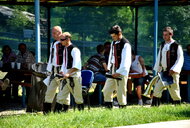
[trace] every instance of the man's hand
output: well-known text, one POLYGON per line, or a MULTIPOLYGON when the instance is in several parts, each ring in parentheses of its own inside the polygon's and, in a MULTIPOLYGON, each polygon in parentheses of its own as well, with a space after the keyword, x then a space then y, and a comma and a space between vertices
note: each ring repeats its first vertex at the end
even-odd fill
POLYGON ((58 73, 63 75, 65 73, 62 72, 60 72, 58 73))
POLYGON ((121 77, 120 76, 122 75, 118 73, 116 73, 111 75, 115 78, 121 77))
POLYGON ((71 74, 66 73, 66 75, 65 73, 63 78, 66 79, 71 76, 69 75, 71 74))
POLYGON ((142 74, 144 78, 146 75, 146 73, 144 72, 142 74))
POLYGON ((172 70, 169 71, 169 72, 169 76, 170 74, 171 76, 175 73, 177 73, 172 70))

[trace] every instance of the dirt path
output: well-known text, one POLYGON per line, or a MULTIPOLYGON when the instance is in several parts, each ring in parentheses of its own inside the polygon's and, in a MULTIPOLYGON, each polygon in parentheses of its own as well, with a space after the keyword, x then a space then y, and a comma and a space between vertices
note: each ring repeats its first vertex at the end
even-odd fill
POLYGON ((3 116, 15 115, 20 114, 26 114, 25 109, 26 108, 21 107, 21 104, 19 103, 0 103, 0 117, 3 116))

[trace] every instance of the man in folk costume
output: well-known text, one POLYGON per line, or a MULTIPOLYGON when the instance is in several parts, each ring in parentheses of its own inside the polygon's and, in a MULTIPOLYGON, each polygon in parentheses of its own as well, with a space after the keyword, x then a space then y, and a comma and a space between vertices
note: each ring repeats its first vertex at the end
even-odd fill
POLYGON ((122 108, 126 106, 126 98, 127 98, 126 94, 127 88, 126 89, 127 85, 128 76, 131 64, 131 46, 129 42, 126 38, 123 37, 121 28, 117 25, 115 25, 109 30, 109 34, 110 34, 113 40, 112 44, 111 42, 111 47, 109 56, 108 65, 108 69, 112 75, 112 78, 107 78, 105 85, 103 89, 103 90, 105 105, 107 108, 111 108, 114 106, 112 105, 113 99, 113 93, 116 89, 117 93, 117 98, 119 105, 120 108, 122 108), (122 78, 119 80, 115 78, 119 78, 117 77, 122 78))
POLYGON ((64 32, 60 37, 61 44, 64 46, 63 55, 63 63, 61 69, 61 74, 63 75, 63 79, 61 83, 61 87, 59 92, 57 96, 55 108, 54 112, 60 112, 62 111, 67 112, 69 108, 70 102, 70 93, 72 94, 77 105, 79 110, 83 110, 84 109, 82 93, 81 76, 81 55, 80 51, 77 47, 72 44, 71 39, 71 34, 68 32, 64 32))
MULTIPOLYGON (((155 64, 154 69, 157 72, 164 72, 168 74, 166 75, 172 76, 173 80, 174 83, 168 86, 167 87, 171 96, 171 97, 173 100, 174 104, 180 104, 181 99, 180 95, 179 80, 181 69, 183 65, 184 58, 183 57, 183 51, 181 46, 172 38, 173 36, 173 31, 171 27, 167 27, 163 29, 163 36, 164 42, 161 43, 160 49, 158 55, 157 60, 155 64)), ((160 104, 160 99, 162 95, 162 93, 165 87, 162 83, 163 82, 159 79, 155 85, 155 86, 153 94, 154 97, 153 98, 152 106, 159 106, 160 104)))
POLYGON ((54 77, 55 74, 59 73, 63 60, 63 49, 61 44, 59 40, 60 33, 61 34, 62 34, 62 30, 60 26, 54 26, 52 29, 52 36, 54 39, 55 40, 51 43, 50 50, 50 54, 48 63, 47 67, 47 71, 51 73, 50 81, 48 87, 47 85, 47 90, 45 96, 45 101, 43 106, 43 110, 44 114, 45 114, 51 111, 51 105, 55 96, 57 88, 60 84, 57 77, 54 77))

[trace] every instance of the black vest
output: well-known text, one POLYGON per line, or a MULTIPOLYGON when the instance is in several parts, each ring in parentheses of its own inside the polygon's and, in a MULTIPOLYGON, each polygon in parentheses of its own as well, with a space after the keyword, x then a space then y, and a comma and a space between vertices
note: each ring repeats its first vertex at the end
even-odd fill
MULTIPOLYGON (((177 51, 179 44, 176 42, 175 42, 170 45, 170 49, 167 53, 168 57, 167 58, 167 70, 168 72, 175 63, 177 59, 177 51)), ((164 46, 165 42, 162 42, 161 44, 160 59, 160 66, 161 64, 162 54, 162 50, 164 46)))
POLYGON ((56 41, 55 39, 52 43, 52 47, 50 48, 52 48, 51 53, 51 63, 52 63, 54 55, 54 47, 53 49, 54 44, 56 41))
MULTIPOLYGON (((62 65, 63 61, 63 47, 61 43, 58 43, 56 46, 57 53, 58 55, 58 59, 57 57, 58 61, 57 59, 58 63, 57 61, 56 64, 61 65, 62 65)), ((54 55, 54 50, 56 49, 53 48, 54 44, 56 41, 55 39, 52 44, 52 48, 51 57, 51 63, 52 63, 54 55)))
POLYGON ((57 46, 58 54, 58 59, 57 62, 58 60, 57 64, 59 65, 62 65, 63 61, 63 50, 64 48, 60 42, 58 45, 57 43, 58 48, 57 46))
POLYGON ((67 60, 67 69, 68 69, 72 68, 73 60, 73 58, 71 54, 73 48, 77 47, 72 44, 71 45, 67 47, 67 55, 68 59, 67 60))
MULTIPOLYGON (((129 41, 125 38, 123 37, 120 41, 120 43, 116 44, 117 53, 118 65, 118 69, 120 66, 121 60, 121 56, 122 50, 125 44, 125 43, 129 43, 129 41)), ((114 41, 113 44, 113 51, 114 49, 114 45, 116 41, 114 41)), ((130 52, 131 52, 131 51, 130 50, 130 52)))

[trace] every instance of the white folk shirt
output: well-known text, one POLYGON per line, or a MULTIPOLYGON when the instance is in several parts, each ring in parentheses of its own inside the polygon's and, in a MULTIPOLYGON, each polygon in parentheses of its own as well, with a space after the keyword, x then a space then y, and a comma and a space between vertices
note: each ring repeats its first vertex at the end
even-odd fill
MULTIPOLYGON (((141 56, 137 55, 136 54, 135 59, 132 63, 131 65, 131 69, 134 70, 140 74, 143 73, 143 69, 141 64, 140 65, 139 58, 141 56)), ((147 76, 148 74, 148 73, 146 69, 144 69, 146 71, 144 71, 147 76)))
MULTIPOLYGON (((118 73, 124 76, 128 76, 129 70, 130 70, 131 62, 131 47, 129 43, 125 43, 125 44, 122 50, 121 55, 121 62, 119 67, 116 71, 116 73, 118 73)), ((114 65, 115 65, 114 51, 113 46, 113 41, 111 44, 111 47, 109 55, 108 66, 108 70, 111 70, 111 66, 114 65)), ((116 43, 120 43, 120 41, 116 41, 115 43, 118 44, 116 43)))
MULTIPOLYGON (((166 70, 167 66, 167 51, 171 50, 170 49, 171 44, 172 44, 176 41, 174 40, 170 41, 172 42, 166 43, 165 42, 163 49, 162 48, 162 53, 161 66, 159 65, 160 63, 160 54, 161 46, 158 54, 157 60, 155 64, 154 69, 155 71, 159 72, 163 69, 166 70)), ((174 70, 172 71, 179 73, 181 72, 181 67, 182 69, 184 59, 183 56, 183 51, 181 46, 179 44, 177 51, 177 59, 175 63, 171 68, 170 70, 174 70)))
POLYGON ((54 66, 57 67, 61 65, 57 65, 56 61, 57 63, 57 52, 58 50, 56 46, 56 45, 61 42, 57 41, 53 44, 52 42, 50 49, 50 54, 47 67, 47 71, 51 72, 52 71, 52 67, 54 66), (52 48, 54 48, 54 49, 53 53, 52 54, 52 48), (51 59, 52 55, 53 54, 53 59, 52 57, 51 59), (52 59, 52 63, 51 61, 52 59))
MULTIPOLYGON (((72 74, 71 73, 71 77, 80 77, 81 75, 81 54, 79 49, 75 47, 74 47, 71 52, 71 55, 73 59, 72 69, 73 68, 79 69, 78 70, 76 73, 72 74)), ((61 73, 62 71, 64 75, 65 74, 70 70, 68 69, 67 68, 67 61, 68 57, 67 48, 66 46, 63 51, 63 63, 61 67, 61 73)))

